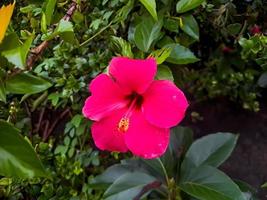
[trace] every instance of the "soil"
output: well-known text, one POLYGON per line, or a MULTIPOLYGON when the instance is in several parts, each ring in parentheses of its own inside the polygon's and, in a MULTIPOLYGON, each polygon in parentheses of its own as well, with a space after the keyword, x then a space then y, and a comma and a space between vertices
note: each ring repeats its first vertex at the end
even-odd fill
POLYGON ((196 104, 191 106, 189 113, 193 111, 198 112, 203 119, 193 123, 188 117, 183 124, 190 127, 194 130, 195 137, 200 137, 207 134, 219 132, 230 132, 240 134, 236 148, 231 156, 221 167, 221 169, 234 179, 240 179, 252 185, 257 191, 257 197, 261 200, 267 200, 267 189, 262 189, 260 186, 267 181, 267 105, 263 102, 261 105, 261 110, 257 113, 244 110, 237 105, 224 99, 216 100, 196 104))

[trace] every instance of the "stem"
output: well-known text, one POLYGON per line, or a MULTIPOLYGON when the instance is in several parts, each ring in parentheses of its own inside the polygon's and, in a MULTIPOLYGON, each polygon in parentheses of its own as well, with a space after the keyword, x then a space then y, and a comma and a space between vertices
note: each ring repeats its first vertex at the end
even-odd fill
POLYGON ((165 179, 166 179, 167 187, 171 186, 170 185, 169 179, 168 176, 166 169, 163 164, 161 160, 159 159, 161 158, 157 158, 158 162, 159 162, 164 173, 165 179))
POLYGON ((80 48, 81 47, 87 44, 93 39, 99 35, 108 28, 112 25, 113 21, 111 21, 108 25, 104 27, 98 32, 91 37, 87 39, 87 40, 80 44, 80 48))

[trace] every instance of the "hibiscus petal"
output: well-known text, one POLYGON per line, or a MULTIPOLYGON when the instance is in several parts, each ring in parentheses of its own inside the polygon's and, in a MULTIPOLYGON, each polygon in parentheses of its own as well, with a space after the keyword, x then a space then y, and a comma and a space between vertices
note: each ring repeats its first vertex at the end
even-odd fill
POLYGON ((175 84, 170 81, 164 80, 159 80, 153 82, 148 89, 144 95, 144 101, 142 106, 142 110, 144 113, 147 120, 154 125, 163 128, 169 128, 178 124, 184 117, 188 104, 187 100, 183 93, 180 89, 175 86, 175 84))
POLYGON ((154 58, 150 58, 143 60, 139 59, 133 59, 122 57, 116 57, 111 60, 111 61, 109 65, 109 74, 113 77, 123 90, 129 93, 135 92, 141 94, 147 89, 153 80, 155 75, 156 75, 157 67, 156 62, 154 58))
POLYGON ((122 108, 126 106, 128 102, 125 98, 125 96, 123 92, 115 82, 106 74, 100 74, 92 81, 89 87, 90 91, 92 92, 92 96, 88 97, 86 100, 82 111, 84 116, 92 120, 98 121, 105 117, 109 115, 115 110, 122 108))
POLYGON ((130 119, 128 131, 125 134, 125 138, 126 144, 130 151, 134 154, 138 156, 142 157, 146 159, 152 159, 158 157, 160 157, 166 150, 169 143, 169 138, 170 130, 165 128, 159 128, 148 123, 145 118, 141 111, 134 111, 130 119))
POLYGON ((118 126, 119 122, 123 116, 126 111, 125 109, 121 109, 113 112, 113 114, 103 119, 98 122, 94 122, 91 128, 92 134, 92 136, 97 147, 102 150, 125 152, 129 150, 125 144, 124 133, 119 132, 118 130, 118 126))

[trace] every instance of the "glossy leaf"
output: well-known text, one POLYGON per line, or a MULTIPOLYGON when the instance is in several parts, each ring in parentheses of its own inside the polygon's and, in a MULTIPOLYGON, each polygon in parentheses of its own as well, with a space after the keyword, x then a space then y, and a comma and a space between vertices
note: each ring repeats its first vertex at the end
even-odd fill
POLYGON ((173 81, 174 79, 172 73, 172 72, 169 68, 168 66, 161 65, 159 66, 158 66, 156 78, 160 80, 168 80, 173 81))
POLYGON ((137 25, 134 34, 134 41, 137 47, 141 50, 145 52, 148 52, 154 41, 155 41, 159 38, 160 34, 160 31, 162 26, 162 22, 161 21, 153 22, 155 21, 151 18, 145 18, 141 23, 137 25))
POLYGON ((135 168, 135 167, 136 166, 127 164, 123 163, 125 164, 116 164, 108 168, 100 175, 96 176, 90 184, 92 187, 97 188, 102 188, 107 186, 111 184, 124 174, 136 171, 135 168))
POLYGON ((186 175, 182 174, 181 180, 179 186, 183 191, 200 200, 246 200, 245 196, 242 193, 238 186, 226 175, 222 172, 215 168, 210 166, 202 166, 197 168, 187 168, 188 172, 186 175))
POLYGON ((12 49, 8 50, 2 52, 2 54, 9 62, 13 64, 17 67, 24 69, 26 63, 26 59, 29 51, 30 49, 31 44, 34 38, 34 35, 32 35, 26 40, 24 44, 12 49))
POLYGON ((134 199, 141 192, 144 187, 158 180, 155 179, 155 178, 147 174, 140 172, 135 172, 131 173, 126 173, 119 178, 108 188, 104 194, 104 198, 107 200, 117 200, 134 199))
POLYGON ((191 50, 185 47, 178 44, 169 44, 164 47, 171 47, 172 49, 172 51, 170 55, 167 59, 168 62, 175 64, 187 64, 197 62, 199 60, 191 51, 191 50))
POLYGON ((216 167, 220 165, 229 157, 233 150, 236 144, 238 137, 239 136, 229 133, 217 133, 215 134, 211 134, 203 137, 197 140, 191 145, 186 154, 184 160, 182 164, 182 173, 188 172, 189 169, 192 169, 198 167, 202 165, 210 165, 216 167))
POLYGON ((21 73, 10 77, 10 78, 6 80, 6 90, 11 93, 16 94, 32 94, 41 92, 47 89, 53 85, 49 82, 39 77, 32 75, 28 73, 21 73))
POLYGON ((28 178, 32 178, 37 176, 44 177, 48 176, 43 167, 32 146, 19 134, 19 130, 15 128, 10 124, 4 121, 0 120, 0 175, 9 177, 28 178))
POLYGON ((156 8, 156 1, 154 0, 140 0, 140 1, 145 7, 151 15, 156 21, 158 20, 156 8))
POLYGON ((194 17, 191 15, 185 15, 183 16, 182 17, 182 24, 181 29, 190 36, 196 40, 199 40, 199 29, 198 24, 194 17))
POLYGON ((203 3, 205 1, 203 0, 179 0, 176 6, 176 9, 177 13, 183 13, 193 9, 197 7, 203 3))
POLYGON ((180 164, 180 160, 187 150, 191 144, 193 140, 193 133, 191 129, 186 127, 185 127, 178 126, 171 129, 170 142, 169 146, 167 150, 163 156, 162 155, 161 159, 166 169, 169 176, 175 178, 179 173, 180 164))

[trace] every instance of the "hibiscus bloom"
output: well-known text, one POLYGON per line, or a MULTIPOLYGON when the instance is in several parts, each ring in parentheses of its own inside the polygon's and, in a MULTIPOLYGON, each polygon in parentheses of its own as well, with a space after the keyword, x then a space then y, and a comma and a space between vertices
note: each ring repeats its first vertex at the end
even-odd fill
POLYGON ((0 25, 1 23, 0 28, 0 43, 1 43, 5 35, 6 30, 10 21, 14 8, 15 4, 15 2, 12 4, 7 5, 9 6, 2 6, 0 9, 0 25))
POLYGON ((136 155, 148 159, 159 157, 165 152, 169 143, 170 127, 176 126, 183 118, 188 105, 186 98, 181 90, 175 86, 175 84, 167 80, 154 80, 157 70, 156 62, 154 58, 149 58, 144 60, 138 59, 133 59, 122 57, 115 57, 110 61, 108 74, 100 74, 89 84, 89 89, 92 95, 88 97, 83 108, 83 112, 84 116, 94 121, 91 128, 92 136, 97 147, 102 150, 125 152, 129 150, 136 155))

